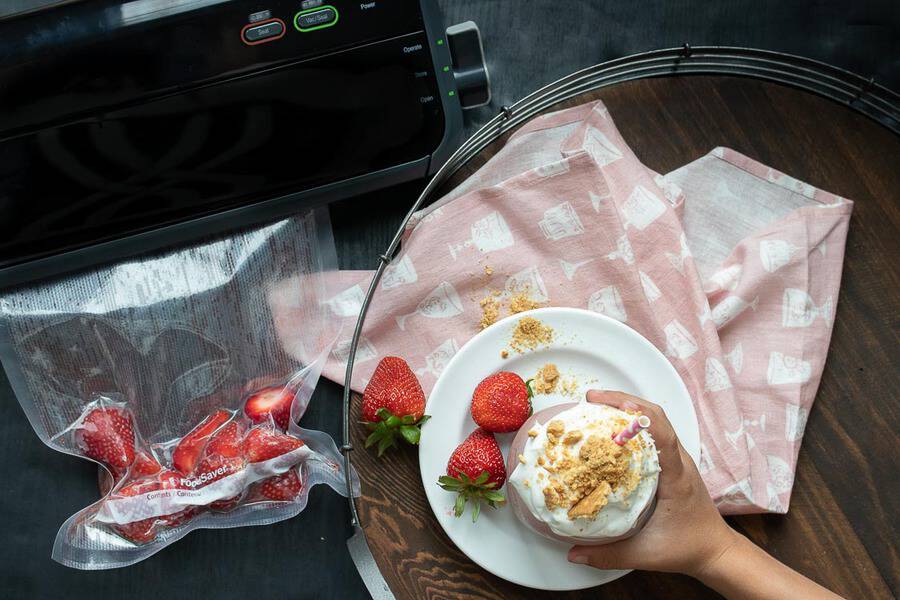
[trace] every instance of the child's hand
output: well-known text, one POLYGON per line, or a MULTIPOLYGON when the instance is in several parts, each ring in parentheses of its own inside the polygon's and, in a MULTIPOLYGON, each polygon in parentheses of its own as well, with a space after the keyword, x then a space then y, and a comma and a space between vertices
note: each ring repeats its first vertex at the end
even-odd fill
POLYGON ((605 569, 637 569, 686 573, 695 576, 701 575, 704 569, 736 542, 738 537, 719 515, 691 458, 682 447, 671 425, 661 408, 657 405, 622 392, 606 391, 589 391, 586 396, 589 402, 606 404, 623 410, 640 411, 651 419, 650 430, 659 453, 660 472, 656 510, 641 532, 626 540, 602 546, 574 546, 568 554, 569 561, 605 569))

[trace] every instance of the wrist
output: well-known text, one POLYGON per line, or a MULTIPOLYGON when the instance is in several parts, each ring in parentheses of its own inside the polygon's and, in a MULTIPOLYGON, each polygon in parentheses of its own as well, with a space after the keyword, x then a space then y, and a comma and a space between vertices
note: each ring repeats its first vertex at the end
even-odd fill
POLYGON ((746 539, 722 521, 722 528, 709 538, 709 544, 701 550, 696 560, 692 562, 692 567, 684 573, 706 583, 707 579, 713 577, 727 564, 729 559, 746 539))

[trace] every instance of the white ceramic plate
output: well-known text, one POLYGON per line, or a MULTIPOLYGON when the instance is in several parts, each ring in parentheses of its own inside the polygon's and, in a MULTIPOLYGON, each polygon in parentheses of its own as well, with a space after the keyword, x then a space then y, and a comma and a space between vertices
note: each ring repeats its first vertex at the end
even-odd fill
MULTIPOLYGON (((579 395, 541 395, 534 398, 535 412, 559 403, 576 401, 589 389, 620 390, 655 402, 663 408, 688 453, 698 463, 700 446, 697 420, 689 394, 677 372, 661 352, 642 336, 624 324, 600 314, 572 308, 544 308, 527 313, 553 328, 555 333, 552 345, 521 354, 511 351, 505 360, 500 352, 507 347, 516 323, 525 313, 506 318, 473 337, 447 364, 429 397, 425 413, 433 417, 424 428, 420 446, 420 472, 429 502, 438 520, 451 539, 470 559, 495 575, 524 586, 548 590, 575 590, 599 585, 625 575, 628 571, 603 571, 567 562, 566 557, 569 546, 535 534, 516 519, 508 506, 494 510, 484 507, 477 523, 471 521, 470 506, 461 519, 453 516, 454 496, 437 485, 438 477, 445 474, 450 453, 476 428, 469 411, 472 392, 481 379, 499 370, 513 371, 525 379, 531 378, 546 363, 555 363, 564 379, 576 379, 580 385, 579 395)), ((497 435, 505 459, 514 433, 497 435)))

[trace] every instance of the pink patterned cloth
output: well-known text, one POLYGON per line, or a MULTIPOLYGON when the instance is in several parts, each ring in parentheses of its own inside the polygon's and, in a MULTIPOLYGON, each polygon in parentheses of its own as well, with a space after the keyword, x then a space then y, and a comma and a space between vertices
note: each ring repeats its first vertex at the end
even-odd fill
MULTIPOLYGON (((531 297, 553 305, 588 308, 627 323, 663 351, 681 375, 695 404, 702 441, 700 471, 722 513, 787 512, 803 429, 820 381, 830 338, 852 202, 791 178, 723 147, 663 177, 650 171, 632 154, 602 103, 592 103, 537 118, 521 129, 487 165, 448 196, 417 215, 406 232, 401 253, 385 273, 368 316, 354 372, 353 388, 361 391, 382 355, 405 356, 428 393, 448 359, 479 329, 480 300, 490 288, 509 294, 529 288, 531 297), (482 265, 491 265, 494 275, 485 277, 482 265)), ((330 309, 351 331, 372 272, 340 272, 329 283, 330 309)), ((342 340, 326 364, 324 376, 342 383, 350 340, 342 340)))

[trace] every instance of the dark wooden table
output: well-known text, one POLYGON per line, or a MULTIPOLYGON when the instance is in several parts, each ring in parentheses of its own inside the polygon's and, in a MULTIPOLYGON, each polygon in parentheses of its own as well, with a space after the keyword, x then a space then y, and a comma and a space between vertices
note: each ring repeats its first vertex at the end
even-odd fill
MULTIPOLYGON (((796 90, 748 79, 719 77, 685 77, 630 82, 587 94, 558 107, 570 106, 598 98, 604 100, 623 135, 644 164, 663 174, 703 155, 717 145, 730 147, 781 171, 856 202, 847 243, 843 280, 828 360, 800 453, 789 514, 785 515, 747 516, 731 519, 733 525, 780 560, 847 598, 888 598, 896 595, 900 578, 897 517, 900 512, 898 477, 898 423, 900 287, 900 136, 838 104, 796 90)), ((549 598, 551 594, 520 587, 486 572, 466 558, 447 537, 433 515, 422 490, 415 448, 407 448, 379 460, 363 450, 353 454, 363 482, 361 513, 372 552, 397 598, 549 598)), ((601 588, 551 597, 700 598, 718 596, 686 576, 637 571, 601 588)), ((503 144, 497 142, 471 161, 457 181, 479 167, 503 144)), ((365 432, 357 425, 353 435, 361 441, 365 432)))

